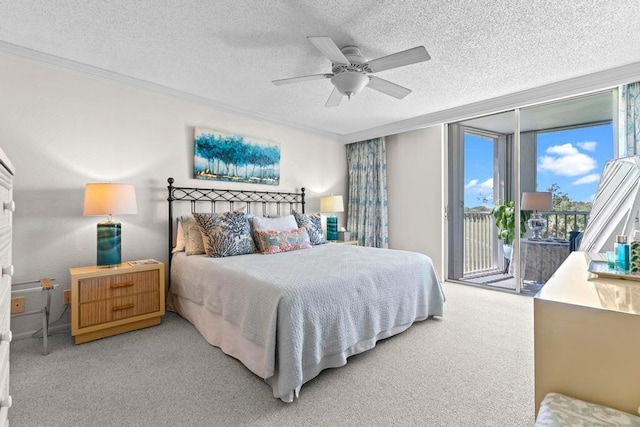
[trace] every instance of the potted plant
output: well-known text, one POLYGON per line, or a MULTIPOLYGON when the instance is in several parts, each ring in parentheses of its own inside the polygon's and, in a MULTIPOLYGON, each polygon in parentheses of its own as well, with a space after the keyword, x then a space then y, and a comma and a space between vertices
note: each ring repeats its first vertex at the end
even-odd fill
MULTIPOLYGON (((507 260, 511 260, 512 245, 515 235, 515 214, 514 201, 494 206, 490 212, 495 221, 495 224, 498 229, 498 238, 503 241, 503 249, 504 255, 507 260)), ((521 211, 520 218, 520 230, 519 237, 524 237, 526 230, 526 225, 530 215, 530 211, 521 211)), ((508 269, 508 261, 506 270, 508 269)))

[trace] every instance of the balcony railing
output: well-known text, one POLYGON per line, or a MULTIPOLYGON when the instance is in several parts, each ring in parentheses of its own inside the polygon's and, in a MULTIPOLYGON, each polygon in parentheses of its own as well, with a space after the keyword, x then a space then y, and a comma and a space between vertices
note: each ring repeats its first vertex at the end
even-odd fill
POLYGON ((464 215, 464 276, 494 270, 498 267, 496 256, 493 255, 497 253, 495 247, 497 230, 494 224, 493 218, 487 211, 467 211, 464 215))
MULTIPOLYGON (((487 211, 467 211, 464 215, 464 233, 465 238, 464 259, 464 276, 500 271, 502 262, 502 255, 501 242, 496 238, 497 232, 493 218, 487 211)), ((589 212, 559 211, 541 213, 547 220, 547 227, 540 232, 543 238, 569 239, 571 231, 584 232, 589 212)))

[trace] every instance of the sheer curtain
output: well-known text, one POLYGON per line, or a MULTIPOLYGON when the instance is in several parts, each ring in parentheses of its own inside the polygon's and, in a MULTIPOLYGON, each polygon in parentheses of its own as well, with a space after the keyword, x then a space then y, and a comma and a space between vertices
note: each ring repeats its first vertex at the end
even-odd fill
POLYGON ((349 176, 349 195, 347 224, 349 230, 357 236, 359 245, 384 248, 388 247, 387 181, 386 176, 386 144, 384 137, 346 145, 349 176))
POLYGON ((640 82, 636 82, 625 85, 619 86, 618 124, 619 146, 620 157, 625 157, 640 154, 640 82))

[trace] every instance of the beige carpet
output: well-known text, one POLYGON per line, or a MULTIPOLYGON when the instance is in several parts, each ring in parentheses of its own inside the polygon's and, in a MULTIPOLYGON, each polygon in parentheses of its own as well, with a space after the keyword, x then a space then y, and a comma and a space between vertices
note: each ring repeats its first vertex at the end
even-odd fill
POLYGON ((371 351, 351 358, 345 367, 325 371, 302 388, 300 398, 290 405, 272 398, 270 387, 235 360, 206 343, 189 323, 172 313, 167 314, 160 326, 117 336, 74 347, 70 335, 60 334, 50 337, 50 355, 41 356, 41 340, 29 339, 13 342, 11 352, 11 391, 14 406, 9 410, 11 426, 105 426, 109 425, 274 426, 324 425, 365 426, 529 426, 534 423, 532 298, 456 284, 444 284, 447 297, 444 317, 417 323, 400 335, 381 342, 371 351))

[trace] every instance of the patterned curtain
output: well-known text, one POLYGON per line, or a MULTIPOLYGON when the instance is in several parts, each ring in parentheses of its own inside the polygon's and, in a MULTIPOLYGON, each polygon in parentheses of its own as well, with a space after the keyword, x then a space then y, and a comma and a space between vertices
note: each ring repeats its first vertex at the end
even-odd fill
POLYGON ((630 83, 619 87, 619 109, 618 124, 619 146, 620 157, 625 157, 640 154, 640 82, 630 83))
POLYGON ((358 240, 360 246, 387 248, 388 244, 387 184, 386 175, 386 145, 384 137, 355 143, 347 144, 347 157, 349 176, 349 195, 347 224, 350 231, 354 233, 358 240))

